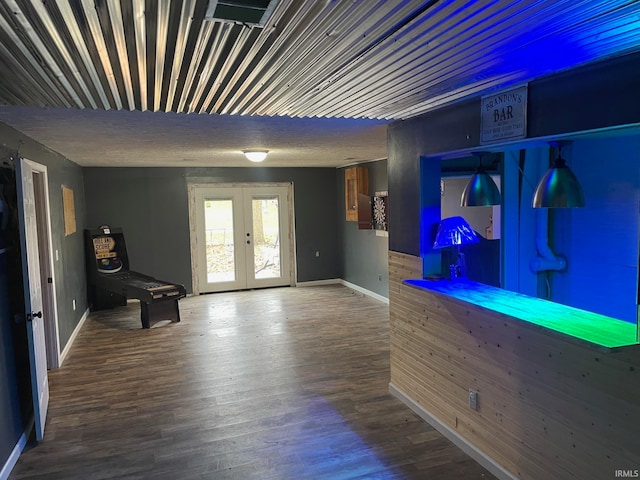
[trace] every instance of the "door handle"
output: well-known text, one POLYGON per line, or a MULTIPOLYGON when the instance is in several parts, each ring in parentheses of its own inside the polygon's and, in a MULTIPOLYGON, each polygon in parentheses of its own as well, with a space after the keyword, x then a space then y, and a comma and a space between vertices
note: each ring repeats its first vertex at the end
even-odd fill
POLYGON ((29 313, 27 315, 27 320, 32 322, 33 318, 42 318, 42 313, 40 310, 39 312, 29 313))

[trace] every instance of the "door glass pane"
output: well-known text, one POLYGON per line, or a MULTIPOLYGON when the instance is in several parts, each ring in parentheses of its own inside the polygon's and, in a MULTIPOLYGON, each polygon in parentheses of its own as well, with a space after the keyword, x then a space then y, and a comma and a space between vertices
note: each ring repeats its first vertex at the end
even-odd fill
POLYGON ((252 204, 254 256, 253 262, 256 279, 263 278, 279 278, 281 275, 279 227, 279 201, 277 196, 272 197, 258 198, 252 198, 252 204))
POLYGON ((233 202, 229 199, 204 199, 205 221, 206 257, 208 283, 235 281, 234 242, 233 219, 233 202))

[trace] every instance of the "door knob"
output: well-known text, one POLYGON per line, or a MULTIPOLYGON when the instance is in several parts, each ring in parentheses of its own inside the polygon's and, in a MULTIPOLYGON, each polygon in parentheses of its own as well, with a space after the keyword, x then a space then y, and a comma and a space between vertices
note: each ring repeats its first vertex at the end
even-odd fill
POLYGON ((27 314, 27 320, 32 322, 33 318, 42 318, 42 313, 40 310, 39 312, 31 313, 27 314))

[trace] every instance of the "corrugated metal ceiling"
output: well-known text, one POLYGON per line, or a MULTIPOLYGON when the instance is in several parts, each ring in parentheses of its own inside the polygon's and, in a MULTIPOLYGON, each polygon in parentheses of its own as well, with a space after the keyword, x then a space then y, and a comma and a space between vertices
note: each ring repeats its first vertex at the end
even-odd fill
POLYGON ((580 0, 458 1, 342 0, 306 1, 284 0, 278 3, 265 27, 205 19, 208 0, 3 0, 0 5, 0 103, 11 105, 271 116, 397 119, 417 115, 439 105, 602 58, 640 50, 640 9, 638 1, 622 0, 592 1, 580 0))

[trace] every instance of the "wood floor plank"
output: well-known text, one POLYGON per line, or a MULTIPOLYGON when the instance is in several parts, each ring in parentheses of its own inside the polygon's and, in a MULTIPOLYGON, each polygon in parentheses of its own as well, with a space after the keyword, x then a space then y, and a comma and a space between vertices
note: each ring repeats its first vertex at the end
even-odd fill
POLYGON ((50 372, 51 403, 43 442, 22 454, 9 480, 38 479, 129 479, 261 479, 295 480, 304 479, 491 479, 495 478, 388 393, 389 371, 389 313, 385 304, 338 285, 301 288, 281 288, 188 297, 180 301, 181 323, 159 324, 145 331, 139 327, 139 307, 134 304, 112 310, 91 313, 62 368, 50 372))

